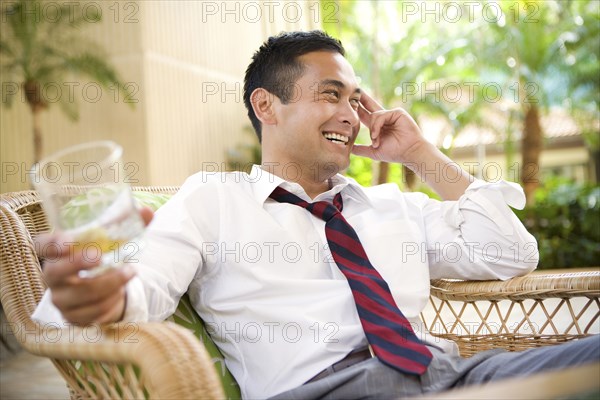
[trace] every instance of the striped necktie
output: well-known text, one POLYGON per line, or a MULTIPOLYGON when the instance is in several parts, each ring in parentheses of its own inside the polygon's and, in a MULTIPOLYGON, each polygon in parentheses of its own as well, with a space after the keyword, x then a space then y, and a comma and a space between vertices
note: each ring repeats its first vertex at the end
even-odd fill
POLYGON ((269 197, 281 203, 289 203, 303 207, 326 222, 325 231, 331 253, 340 270, 346 277, 354 298, 358 314, 368 341, 374 353, 380 361, 402 372, 417 375, 422 375, 431 361, 432 355, 425 345, 418 339, 406 318, 398 308, 386 282, 371 264, 355 231, 341 214, 343 206, 341 193, 336 194, 332 204, 324 201, 309 203, 278 186, 269 197))

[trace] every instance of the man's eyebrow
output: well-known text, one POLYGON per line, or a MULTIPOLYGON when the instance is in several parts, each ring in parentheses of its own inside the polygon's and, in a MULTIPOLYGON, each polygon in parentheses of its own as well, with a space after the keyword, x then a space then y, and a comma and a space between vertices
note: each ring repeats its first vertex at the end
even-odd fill
MULTIPOLYGON (((342 82, 338 80, 334 79, 327 79, 320 81, 320 85, 324 86, 329 85, 335 86, 339 89, 345 89, 346 85, 342 82)), ((361 93, 361 89, 357 87, 354 91, 354 93, 360 94, 361 93)))

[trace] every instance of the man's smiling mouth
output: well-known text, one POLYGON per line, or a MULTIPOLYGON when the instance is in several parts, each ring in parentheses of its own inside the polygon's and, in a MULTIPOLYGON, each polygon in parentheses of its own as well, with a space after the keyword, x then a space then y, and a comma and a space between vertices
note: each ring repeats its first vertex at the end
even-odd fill
POLYGON ((339 134, 331 132, 324 132, 323 135, 326 139, 332 142, 347 145, 348 141, 349 143, 349 138, 346 136, 339 134))

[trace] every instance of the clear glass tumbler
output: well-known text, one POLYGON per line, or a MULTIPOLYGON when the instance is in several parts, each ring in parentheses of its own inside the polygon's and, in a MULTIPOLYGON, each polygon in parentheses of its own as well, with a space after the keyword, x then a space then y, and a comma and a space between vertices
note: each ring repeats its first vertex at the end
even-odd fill
POLYGON ((138 211, 125 175, 122 160, 122 147, 111 141, 96 141, 66 148, 44 159, 34 166, 31 176, 34 186, 41 196, 44 210, 50 223, 55 230, 65 232, 70 241, 65 244, 83 252, 83 257, 100 260, 100 266, 91 270, 81 270, 80 276, 85 277, 94 276, 107 270, 135 260, 135 255, 141 247, 141 238, 145 225, 138 211))

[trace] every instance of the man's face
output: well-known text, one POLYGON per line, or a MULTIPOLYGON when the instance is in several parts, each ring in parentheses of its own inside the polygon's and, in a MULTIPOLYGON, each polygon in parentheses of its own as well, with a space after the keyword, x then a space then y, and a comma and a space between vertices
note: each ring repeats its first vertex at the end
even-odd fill
POLYGON ((287 104, 282 104, 277 98, 274 105, 278 121, 270 138, 275 141, 270 159, 279 162, 296 164, 306 173, 314 170, 316 180, 325 179, 332 174, 348 167, 350 154, 360 126, 360 122, 357 112, 359 106, 360 94, 353 69, 348 62, 340 53, 320 51, 305 54, 298 59, 305 67, 303 75, 296 81, 292 98, 287 104))

